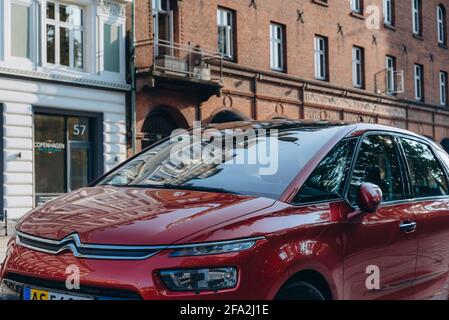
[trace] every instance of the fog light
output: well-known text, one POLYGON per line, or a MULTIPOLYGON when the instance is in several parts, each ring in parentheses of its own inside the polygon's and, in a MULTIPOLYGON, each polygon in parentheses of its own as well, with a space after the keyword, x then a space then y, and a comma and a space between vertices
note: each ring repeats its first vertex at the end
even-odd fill
POLYGON ((0 300, 20 300, 21 296, 20 294, 21 290, 20 286, 15 283, 5 279, 0 284, 0 300))
POLYGON ((213 291, 232 288, 236 286, 237 282, 237 269, 233 267, 228 267, 226 268, 196 269, 186 270, 161 271, 160 274, 166 286, 173 291, 202 291, 211 290, 213 291))

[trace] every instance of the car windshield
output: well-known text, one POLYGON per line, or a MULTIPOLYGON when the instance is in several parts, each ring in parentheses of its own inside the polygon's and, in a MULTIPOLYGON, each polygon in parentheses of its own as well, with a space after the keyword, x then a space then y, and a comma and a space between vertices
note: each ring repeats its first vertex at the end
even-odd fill
POLYGON ((278 199, 298 173, 323 145, 327 143, 339 131, 338 127, 322 126, 324 127, 293 127, 277 129, 261 130, 251 128, 246 130, 215 129, 201 130, 199 135, 189 131, 176 135, 147 150, 132 160, 117 169, 105 177, 99 184, 121 187, 161 188, 174 189, 225 192, 278 199))

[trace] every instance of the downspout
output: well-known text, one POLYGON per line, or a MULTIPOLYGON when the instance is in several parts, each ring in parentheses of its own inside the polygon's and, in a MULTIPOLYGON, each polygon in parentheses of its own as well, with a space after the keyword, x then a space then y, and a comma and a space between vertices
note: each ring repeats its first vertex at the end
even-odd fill
POLYGON ((130 62, 131 84, 131 116, 130 114, 131 120, 131 144, 132 154, 135 155, 137 151, 136 144, 136 77, 135 54, 135 45, 136 41, 135 34, 135 0, 132 0, 132 10, 131 17, 132 21, 130 42, 130 62))

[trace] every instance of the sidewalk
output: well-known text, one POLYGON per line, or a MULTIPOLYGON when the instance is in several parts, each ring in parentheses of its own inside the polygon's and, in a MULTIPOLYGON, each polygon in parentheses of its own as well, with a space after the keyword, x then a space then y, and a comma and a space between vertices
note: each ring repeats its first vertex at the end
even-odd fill
POLYGON ((15 223, 16 222, 9 222, 8 225, 8 234, 9 236, 7 237, 4 236, 5 232, 5 230, 1 228, 5 225, 1 222, 0 223, 0 263, 2 263, 6 255, 7 244, 9 240, 9 237, 14 231, 15 223))

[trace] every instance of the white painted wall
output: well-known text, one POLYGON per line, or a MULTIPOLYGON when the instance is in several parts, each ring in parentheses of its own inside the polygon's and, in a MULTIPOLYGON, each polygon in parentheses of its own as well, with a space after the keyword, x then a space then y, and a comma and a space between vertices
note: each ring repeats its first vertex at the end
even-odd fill
POLYGON ((8 210, 8 214, 11 219, 19 218, 33 208, 34 190, 33 181, 34 177, 33 152, 33 117, 32 110, 33 106, 99 113, 103 113, 104 129, 103 137, 104 147, 104 153, 103 158, 105 171, 109 170, 126 159, 126 117, 125 112, 126 108, 125 93, 94 89, 89 89, 59 84, 36 82, 29 80, 17 80, 0 77, 0 103, 4 103, 4 124, 3 128, 4 138, 4 209, 8 210), (18 153, 22 153, 22 158, 17 158, 18 153))

